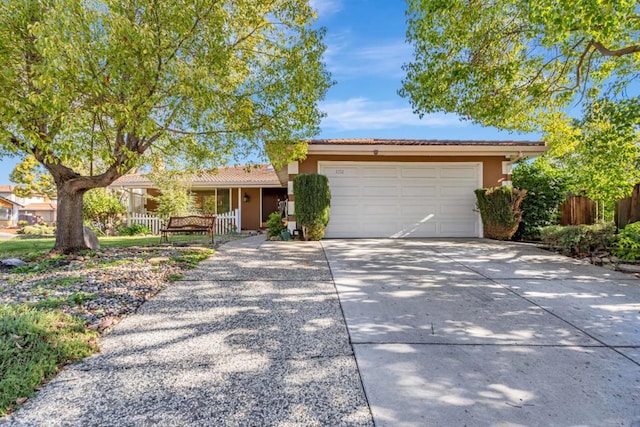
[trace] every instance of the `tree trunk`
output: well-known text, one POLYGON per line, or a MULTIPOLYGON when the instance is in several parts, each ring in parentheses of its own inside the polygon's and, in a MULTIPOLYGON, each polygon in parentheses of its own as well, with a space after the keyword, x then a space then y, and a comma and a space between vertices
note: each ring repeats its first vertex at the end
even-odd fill
POLYGON ((75 188, 69 181, 57 182, 57 193, 58 197, 57 202, 57 227, 56 240, 54 248, 54 252, 67 254, 76 252, 80 250, 89 249, 85 243, 83 229, 83 195, 88 190, 75 188))

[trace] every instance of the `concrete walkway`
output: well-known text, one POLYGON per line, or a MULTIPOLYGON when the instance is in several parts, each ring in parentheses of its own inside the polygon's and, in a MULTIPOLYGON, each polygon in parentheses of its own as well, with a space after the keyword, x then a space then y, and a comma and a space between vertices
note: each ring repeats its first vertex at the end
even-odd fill
POLYGON ((370 426, 372 422, 327 261, 319 243, 293 242, 264 242, 264 235, 226 244, 211 258, 143 306, 137 314, 124 320, 101 343, 102 352, 67 368, 5 423, 14 426, 139 426, 150 425, 173 426, 294 426, 370 426))
POLYGON ((640 426, 640 279, 580 262, 526 245, 478 240, 443 241, 423 240, 329 240, 323 242, 340 298, 368 400, 376 426, 521 426, 640 426))

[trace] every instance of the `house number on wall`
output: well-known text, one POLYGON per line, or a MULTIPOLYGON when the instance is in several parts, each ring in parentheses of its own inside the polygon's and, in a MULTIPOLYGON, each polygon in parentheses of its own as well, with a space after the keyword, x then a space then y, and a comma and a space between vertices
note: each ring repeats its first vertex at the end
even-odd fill
POLYGON ((336 171, 336 175, 342 175, 344 174, 344 170, 340 169, 337 169, 336 171))

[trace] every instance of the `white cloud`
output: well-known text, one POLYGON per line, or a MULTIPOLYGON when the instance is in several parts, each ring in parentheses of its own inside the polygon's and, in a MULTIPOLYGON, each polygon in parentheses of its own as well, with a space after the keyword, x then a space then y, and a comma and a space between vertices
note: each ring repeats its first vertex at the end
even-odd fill
POLYGON ((421 119, 413 113, 410 107, 401 107, 389 102, 382 102, 372 101, 363 97, 339 101, 330 101, 322 103, 319 108, 327 114, 322 123, 322 128, 346 131, 351 130, 369 130, 390 129, 409 126, 420 127, 462 127, 467 125, 456 116, 451 114, 432 114, 426 115, 421 119))
POLYGON ((310 4, 312 8, 316 10, 319 18, 320 18, 336 13, 342 9, 342 5, 340 0, 310 0, 310 4))
POLYGON ((328 68, 335 78, 355 78, 363 76, 382 76, 399 79, 403 77, 404 73, 401 68, 403 64, 411 61, 412 47, 402 40, 395 40, 373 45, 361 46, 353 46, 350 42, 349 34, 339 34, 327 39, 327 49, 324 58, 328 68))

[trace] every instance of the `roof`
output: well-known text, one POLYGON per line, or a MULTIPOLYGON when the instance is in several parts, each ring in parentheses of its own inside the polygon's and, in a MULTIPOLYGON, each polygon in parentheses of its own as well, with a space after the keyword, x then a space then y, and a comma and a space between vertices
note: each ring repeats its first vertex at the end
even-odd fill
POLYGON ((0 192, 5 192, 12 193, 14 188, 14 186, 10 185, 0 185, 0 192))
MULTIPOLYGON (((214 172, 210 172, 206 171, 202 173, 191 175, 190 182, 193 188, 216 187, 280 187, 281 185, 275 171, 271 165, 258 165, 256 166, 239 166, 220 168, 214 172)), ((150 188, 155 186, 145 174, 130 174, 122 177, 112 183, 110 187, 139 188, 150 188)))
POLYGON ((308 141, 308 155, 361 155, 404 156, 501 156, 512 159, 541 155, 547 150, 544 141, 526 141, 504 140, 493 141, 483 140, 437 140, 415 139, 384 139, 371 138, 367 139, 318 139, 308 141))
POLYGON ((56 210, 56 205, 51 203, 31 203, 22 207, 21 210, 43 211, 49 211, 56 210))
POLYGON ((504 140, 497 141, 481 140, 433 140, 411 139, 386 139, 371 138, 367 139, 317 139, 308 141, 309 145, 387 145, 432 146, 504 146, 508 147, 519 146, 545 146, 544 141, 526 141, 504 140))
MULTIPOLYGON (((8 203, 22 207, 22 205, 14 201, 9 199, 2 196, 0 196, 0 200, 4 201, 8 203)), ((2 187, 1 185, 0 188, 2 187)))

